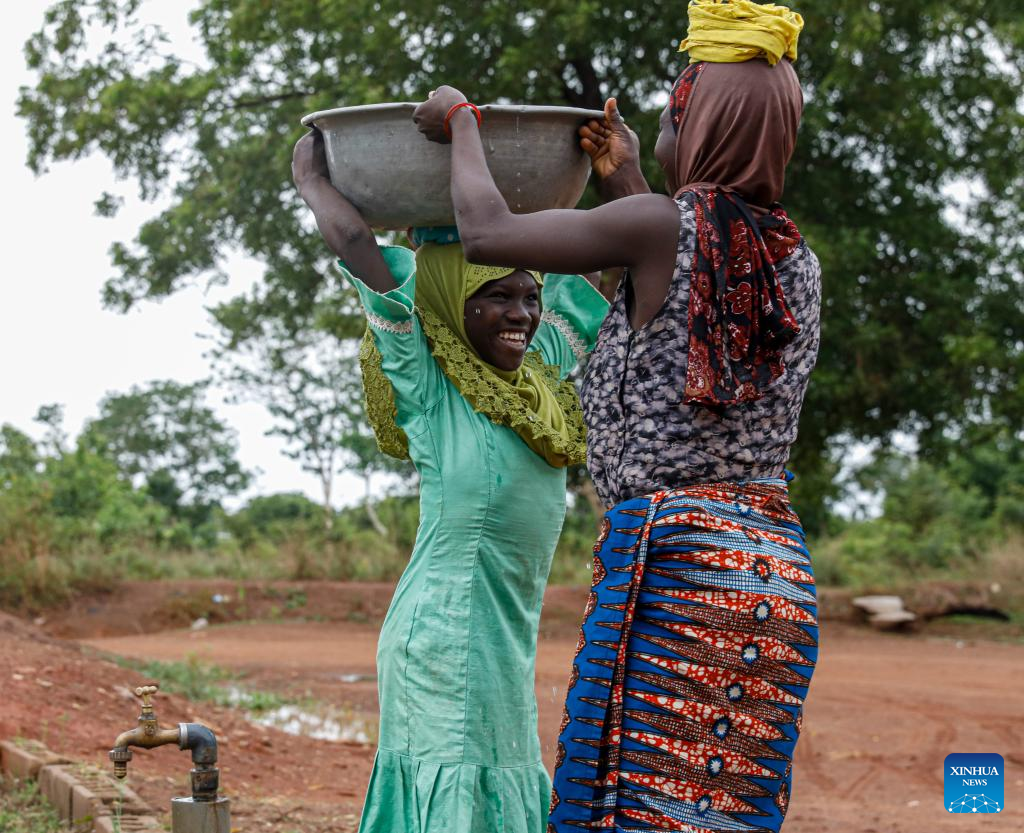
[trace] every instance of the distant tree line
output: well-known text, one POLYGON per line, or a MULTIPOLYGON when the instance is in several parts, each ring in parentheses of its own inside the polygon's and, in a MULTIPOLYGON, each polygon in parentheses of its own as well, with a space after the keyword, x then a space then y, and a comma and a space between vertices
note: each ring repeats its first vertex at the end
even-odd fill
MULTIPOLYGON (((61 602, 80 591, 103 592, 122 580, 196 577, 394 581, 399 576, 411 551, 418 522, 418 501, 407 485, 400 492, 339 511, 294 493, 255 496, 233 510, 223 505, 247 488, 252 476, 238 463, 236 436, 207 403, 207 384, 160 381, 102 399, 98 413, 74 439, 66 433, 60 406, 39 408, 40 439, 9 424, 0 425, 0 608, 32 609, 61 602)), ((1024 588, 1024 568, 1018 555, 1024 538, 1024 447, 1007 434, 972 438, 949 464, 940 465, 896 454, 880 455, 858 474, 865 492, 885 495, 882 516, 868 519, 830 517, 828 533, 814 539, 816 573, 821 583, 881 589, 926 577, 981 579, 1024 588)), ((552 573, 552 582, 584 583, 589 580, 591 546, 599 515, 577 482, 578 497, 569 506, 552 573)), ((579 470, 573 479, 587 483, 579 470)))
MULTIPOLYGON (((415 498, 407 494, 377 500, 376 504, 340 511, 295 493, 254 496, 236 510, 225 509, 225 502, 242 494, 251 484, 252 474, 239 463, 236 435, 207 403, 209 383, 155 382, 105 397, 77 437, 68 437, 60 405, 40 407, 36 420, 43 432, 39 440, 9 423, 0 424, 0 608, 58 601, 81 588, 105 589, 121 579, 199 576, 290 578, 387 579, 396 577, 408 557, 417 523, 415 498)), ((346 434, 320 436, 319 443, 334 446, 337 459, 345 457, 346 434)))

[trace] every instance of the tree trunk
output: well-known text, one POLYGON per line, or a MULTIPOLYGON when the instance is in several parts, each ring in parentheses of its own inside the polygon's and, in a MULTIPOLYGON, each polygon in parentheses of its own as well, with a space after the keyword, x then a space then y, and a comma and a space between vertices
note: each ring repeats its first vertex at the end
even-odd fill
POLYGON ((365 486, 364 507, 371 524, 376 532, 384 538, 388 537, 389 531, 380 519, 371 500, 370 487, 370 476, 364 477, 365 486))
POLYGON ((325 532, 330 532, 333 527, 333 510, 331 505, 332 487, 332 480, 331 476, 321 476, 321 483, 323 496, 324 528, 325 532))
MULTIPOLYGON (((575 58, 568 61, 568 66, 571 66, 581 87, 579 91, 574 89, 562 78, 563 94, 567 102, 572 106, 587 109, 603 110, 604 103, 600 89, 600 80, 589 58, 575 58)), ((564 68, 559 68, 559 73, 563 72, 564 68)))
POLYGON ((579 492, 587 501, 599 523, 605 512, 606 508, 602 503, 596 491, 596 489, 591 479, 587 476, 582 479, 579 486, 579 492))

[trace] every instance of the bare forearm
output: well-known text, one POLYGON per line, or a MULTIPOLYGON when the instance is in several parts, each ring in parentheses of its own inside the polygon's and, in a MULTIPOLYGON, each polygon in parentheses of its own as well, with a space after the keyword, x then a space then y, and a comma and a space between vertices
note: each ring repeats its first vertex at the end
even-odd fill
POLYGON ((305 182, 300 189, 300 194, 312 211, 319 230, 326 244, 337 257, 344 262, 347 268, 375 291, 385 292, 395 288, 396 283, 384 260, 372 231, 356 208, 324 178, 318 177, 305 182))
POLYGON ((639 194, 652 193, 649 185, 638 167, 628 166, 623 166, 606 178, 597 180, 598 192, 604 202, 609 202, 626 197, 639 194))
POLYGON ((486 238, 510 212, 488 169, 482 143, 475 120, 467 109, 461 109, 454 114, 450 121, 452 133, 452 159, 451 192, 460 238, 467 252, 473 252, 478 242, 486 238))
POLYGON ((666 198, 640 194, 590 211, 554 209, 525 214, 512 214, 495 184, 488 169, 476 121, 465 107, 454 112, 450 121, 452 144, 451 192, 460 235, 467 261, 488 265, 511 265, 547 272, 583 274, 618 265, 633 267, 649 257, 657 248, 656 241, 671 239, 670 254, 678 237, 678 209, 666 198))

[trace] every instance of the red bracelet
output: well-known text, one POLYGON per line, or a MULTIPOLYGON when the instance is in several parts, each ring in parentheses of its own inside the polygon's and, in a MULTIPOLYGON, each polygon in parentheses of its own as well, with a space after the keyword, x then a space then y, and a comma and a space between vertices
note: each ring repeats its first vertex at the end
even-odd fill
POLYGON ((461 102, 454 105, 448 110, 443 123, 443 128, 445 133, 449 140, 453 138, 450 125, 450 120, 458 109, 465 107, 471 109, 475 115, 479 129, 482 125, 482 116, 477 106, 467 101, 461 102))

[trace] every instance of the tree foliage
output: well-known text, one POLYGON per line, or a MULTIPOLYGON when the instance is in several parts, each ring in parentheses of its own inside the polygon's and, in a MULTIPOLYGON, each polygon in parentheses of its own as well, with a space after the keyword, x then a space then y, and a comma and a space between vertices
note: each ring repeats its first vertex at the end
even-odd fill
POLYGON ((252 477, 237 461, 237 437, 205 402, 207 383, 182 384, 171 381, 157 381, 123 394, 110 394, 101 401, 99 416, 87 425, 80 443, 114 462, 122 475, 145 485, 150 495, 177 516, 190 513, 198 523, 205 520, 209 510, 226 497, 244 491, 252 477))
MULTIPOLYGON (((614 0, 547 0, 538 4, 481 0, 468 15, 464 4, 353 0, 201 0, 190 19, 206 59, 197 67, 170 53, 159 30, 145 26, 145 7, 137 0, 62 0, 49 7, 45 25, 28 43, 25 54, 39 81, 21 92, 18 105, 31 137, 29 164, 39 172, 51 161, 101 153, 112 161, 119 176, 136 178, 145 197, 170 191, 171 205, 141 227, 135 241, 114 245, 105 301, 116 309, 171 294, 193 280, 216 277, 229 250, 242 250, 266 263, 265 278, 253 291, 214 310, 233 345, 244 343, 269 320, 294 333, 309 325, 318 301, 337 299, 340 290, 326 280, 326 254, 288 180, 288 160, 302 113, 333 106, 420 98, 440 81, 458 85, 473 99, 598 106, 611 93, 650 151, 658 111, 682 58, 674 51, 685 28, 684 4, 632 4, 614 0)), ((823 261, 826 306, 821 358, 809 395, 793 466, 802 471, 805 497, 826 494, 835 469, 826 452, 844 440, 889 437, 898 428, 919 434, 925 453, 973 422, 996 422, 1018 433, 1024 413, 1024 308, 1020 266, 1024 193, 1024 125, 1020 97, 1024 75, 1024 2, 805 0, 796 4, 807 20, 798 66, 808 101, 798 150, 789 174, 786 203, 823 261), (962 205, 950 194, 970 190, 962 205)), ((100 210, 116 211, 116 197, 100 195, 100 210)), ((351 335, 340 315, 336 333, 351 335)))
POLYGON ((333 335, 323 317, 333 317, 336 311, 329 309, 316 317, 314 326, 295 334, 288 333, 276 319, 259 322, 259 335, 229 349, 222 346, 214 355, 222 369, 224 381, 231 387, 237 399, 261 402, 274 420, 267 434, 285 440, 283 453, 317 478, 321 486, 323 517, 329 526, 335 476, 343 470, 359 474, 366 482, 365 506, 375 527, 384 534, 370 500, 370 479, 375 472, 408 473, 410 467, 381 454, 365 416, 356 344, 333 335))
POLYGON ((12 425, 5 423, 0 428, 0 490, 10 485, 14 478, 29 475, 36 471, 41 461, 40 455, 35 443, 29 436, 12 425))
POLYGON ((857 475, 863 487, 885 495, 881 517, 848 522, 816 552, 815 574, 821 584, 845 584, 878 589, 934 577, 979 580, 986 576, 1020 588, 1019 546, 1024 529, 1024 445, 1001 434, 986 436, 972 437, 970 445, 961 447, 947 463, 916 459, 897 453, 881 455, 857 475))

